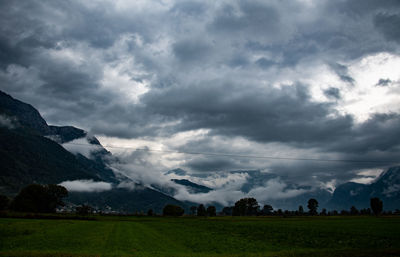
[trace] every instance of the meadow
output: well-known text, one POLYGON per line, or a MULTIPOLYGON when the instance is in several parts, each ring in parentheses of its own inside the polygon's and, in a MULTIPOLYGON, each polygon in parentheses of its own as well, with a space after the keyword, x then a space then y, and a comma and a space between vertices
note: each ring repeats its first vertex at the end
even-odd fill
POLYGON ((186 217, 108 217, 98 216, 93 220, 84 220, 62 219, 57 220, 43 219, 0 218, 0 256, 48 256, 71 257, 84 256, 88 257, 97 256, 231 256, 385 256, 400 256, 400 217, 293 217, 289 218, 277 217, 222 217, 208 218, 186 217))

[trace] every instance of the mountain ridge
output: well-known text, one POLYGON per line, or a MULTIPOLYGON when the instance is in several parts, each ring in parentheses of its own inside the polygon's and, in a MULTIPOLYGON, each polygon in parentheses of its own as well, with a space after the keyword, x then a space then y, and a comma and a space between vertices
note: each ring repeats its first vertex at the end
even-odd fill
POLYGON ((146 211, 150 208, 159 211, 162 206, 168 203, 176 204, 186 208, 185 204, 172 197, 143 186, 139 189, 131 190, 118 187, 119 182, 114 173, 108 166, 108 161, 113 158, 110 152, 103 148, 97 138, 83 130, 72 126, 56 126, 48 125, 37 110, 31 105, 18 100, 0 90, 0 139, 1 143, 0 148, 0 194, 14 196, 25 186, 32 183, 47 184, 57 184, 67 181, 81 181, 106 182, 112 185, 111 189, 101 192, 85 192, 71 191, 66 201, 74 205, 88 203, 94 205, 107 205, 122 211, 146 211), (78 139, 85 139, 89 145, 96 146, 97 150, 87 157, 79 153, 73 153, 65 149, 65 145, 78 139))

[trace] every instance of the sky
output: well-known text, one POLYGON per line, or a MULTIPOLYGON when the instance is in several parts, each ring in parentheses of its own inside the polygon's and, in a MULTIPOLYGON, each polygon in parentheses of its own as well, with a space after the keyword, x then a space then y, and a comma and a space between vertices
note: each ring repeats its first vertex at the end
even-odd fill
MULTIPOLYGON (((242 173, 227 176, 224 172, 234 170, 259 170, 263 173, 273 173, 285 178, 286 183, 331 188, 346 181, 369 182, 384 168, 395 165, 400 155, 400 2, 396 0, 291 0, 239 1, 105 0, 86 1, 64 0, 36 0, 18 1, 0 0, 0 90, 37 108, 50 125, 72 125, 86 130, 97 137, 106 148, 126 161, 126 167, 136 179, 153 180, 170 169, 182 168, 205 184, 215 186, 233 181, 247 180, 242 173), (302 159, 355 160, 359 162, 327 161, 310 161, 239 157, 244 155, 302 159), (199 152, 241 156, 195 155, 176 152, 199 152), (131 150, 137 148, 155 151, 131 150)), ((269 183, 264 188, 273 188, 269 183)))

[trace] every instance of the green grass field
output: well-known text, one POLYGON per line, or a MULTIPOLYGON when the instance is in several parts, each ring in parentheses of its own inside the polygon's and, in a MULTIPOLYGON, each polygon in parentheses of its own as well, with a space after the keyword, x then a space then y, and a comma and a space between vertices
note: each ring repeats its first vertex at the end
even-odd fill
POLYGON ((269 217, 251 217, 245 218, 233 217, 199 218, 183 217, 179 218, 145 217, 98 217, 98 220, 62 220, 28 219, 0 218, 0 256, 158 256, 343 256, 400 256, 400 217, 311 217, 291 218, 269 217))

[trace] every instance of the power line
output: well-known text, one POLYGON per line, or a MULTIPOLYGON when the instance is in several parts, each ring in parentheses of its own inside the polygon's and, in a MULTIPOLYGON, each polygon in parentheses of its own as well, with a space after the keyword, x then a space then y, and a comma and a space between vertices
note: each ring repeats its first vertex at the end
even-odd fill
MULTIPOLYGON (((312 158, 299 158, 291 157, 269 156, 257 156, 253 155, 231 154, 223 153, 201 152, 193 152, 174 150, 164 150, 156 149, 140 148, 126 147, 122 147, 107 145, 103 145, 103 147, 117 149, 121 149, 139 151, 154 152, 171 153, 175 153, 195 155, 213 156, 230 157, 242 158, 263 159, 283 160, 296 161, 306 161, 329 162, 337 162, 360 163, 371 163, 392 164, 396 164, 400 162, 400 161, 386 160, 388 161, 370 160, 363 160, 341 159, 334 159, 312 158)), ((89 147, 94 145, 81 144, 77 143, 63 143, 65 144, 86 146, 89 147)))

